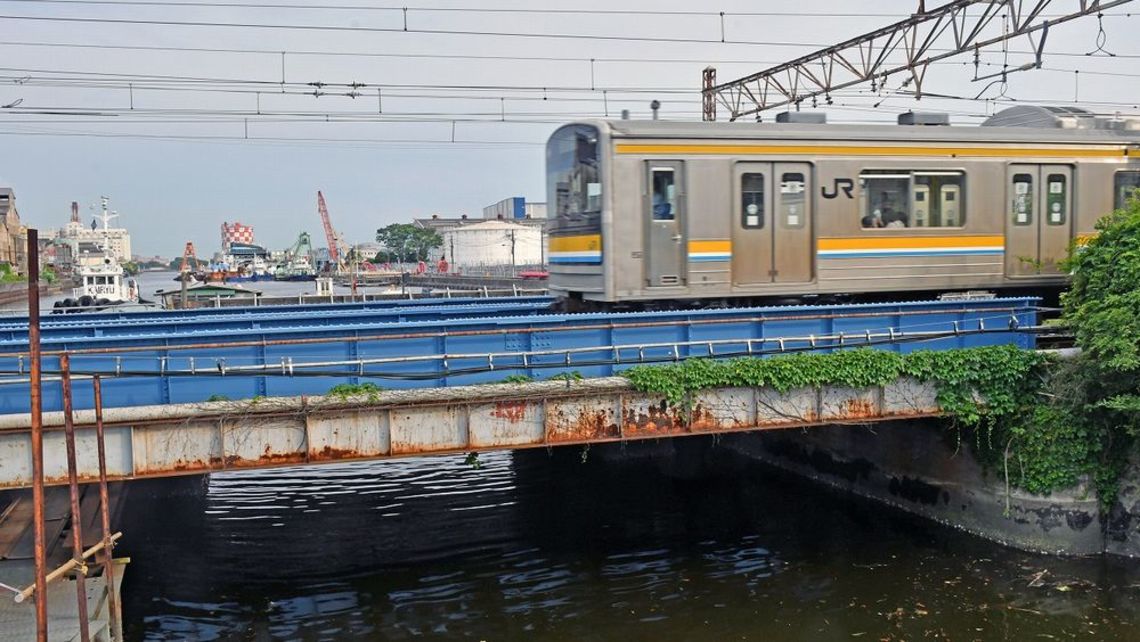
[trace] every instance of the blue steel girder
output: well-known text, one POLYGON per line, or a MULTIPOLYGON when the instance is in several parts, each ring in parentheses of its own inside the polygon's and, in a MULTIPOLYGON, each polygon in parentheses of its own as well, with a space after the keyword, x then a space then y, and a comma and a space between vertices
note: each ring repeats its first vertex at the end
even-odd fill
MULTIPOLYGON (((270 328, 244 335, 213 329, 159 338, 118 336, 80 339, 47 339, 45 373, 55 371, 55 353, 70 352, 76 379, 76 407, 91 408, 89 374, 103 374, 105 406, 117 407, 201 401, 217 394, 231 398, 322 394, 336 384, 371 381, 391 389, 447 386, 494 382, 515 373, 541 380, 557 373, 577 371, 584 377, 609 376, 632 364, 695 357, 722 357, 809 349, 824 350, 868 344, 884 349, 907 351, 924 348, 941 349, 1003 343, 1033 347, 1033 336, 1015 329, 1036 325, 1035 298, 823 306, 804 306, 603 314, 559 314, 426 320, 414 323, 351 323, 294 328, 270 328)), ((25 347, 0 351, 0 414, 27 412, 28 398, 25 347)), ((45 410, 59 409, 60 400, 51 383, 45 386, 45 410)))

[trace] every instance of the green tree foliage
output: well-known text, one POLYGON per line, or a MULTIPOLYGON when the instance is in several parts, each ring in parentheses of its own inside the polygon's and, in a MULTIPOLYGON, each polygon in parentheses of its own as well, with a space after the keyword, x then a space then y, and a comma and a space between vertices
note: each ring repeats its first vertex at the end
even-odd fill
POLYGON ((390 258, 407 261, 426 260, 430 251, 442 246, 444 240, 436 231, 411 224, 393 224, 377 230, 376 241, 385 247, 390 258))
POLYGON ((1140 431, 1140 199, 1132 198, 1125 207, 1100 220, 1097 225, 1097 234, 1083 243, 1074 246, 1065 265, 1072 273, 1072 285, 1062 298, 1065 319, 1074 332, 1083 353, 1081 379, 1086 413, 1096 422, 1118 427, 1135 437, 1140 431))
POLYGON ((0 283, 17 283, 26 281, 26 278, 18 275, 8 263, 0 263, 0 283))

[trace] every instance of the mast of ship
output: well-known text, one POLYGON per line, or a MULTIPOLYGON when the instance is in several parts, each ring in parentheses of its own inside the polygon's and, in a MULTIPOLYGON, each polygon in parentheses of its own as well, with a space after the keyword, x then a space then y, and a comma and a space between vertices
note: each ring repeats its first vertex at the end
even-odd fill
POLYGON ((105 196, 101 196, 101 213, 100 218, 102 222, 103 236, 101 247, 105 258, 111 255, 109 224, 110 220, 118 216, 116 212, 109 211, 108 206, 109 202, 109 198, 105 196))

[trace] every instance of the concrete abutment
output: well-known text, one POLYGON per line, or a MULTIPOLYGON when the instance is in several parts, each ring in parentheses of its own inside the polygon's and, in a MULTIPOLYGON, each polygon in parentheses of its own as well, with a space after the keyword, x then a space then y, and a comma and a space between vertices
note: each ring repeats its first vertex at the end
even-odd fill
POLYGON ((736 456, 759 461, 843 492, 852 493, 1018 549, 1062 555, 1082 555, 1106 553, 1140 556, 1140 467, 1133 465, 1122 483, 1121 499, 1108 515, 1103 515, 1091 483, 1042 496, 1007 487, 1001 471, 987 470, 975 459, 969 443, 958 442, 939 419, 914 419, 863 425, 832 425, 803 430, 768 431, 724 436, 719 445, 736 456))

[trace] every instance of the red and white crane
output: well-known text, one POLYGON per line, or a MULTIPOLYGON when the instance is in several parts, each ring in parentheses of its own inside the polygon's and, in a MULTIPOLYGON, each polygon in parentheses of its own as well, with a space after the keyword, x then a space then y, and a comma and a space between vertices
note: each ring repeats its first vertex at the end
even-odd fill
POLYGON ((335 267, 335 271, 342 272, 345 270, 344 258, 341 254, 341 246, 344 244, 340 236, 333 228, 322 192, 318 190, 318 208, 324 231, 326 238, 329 254, 330 265, 335 267))

